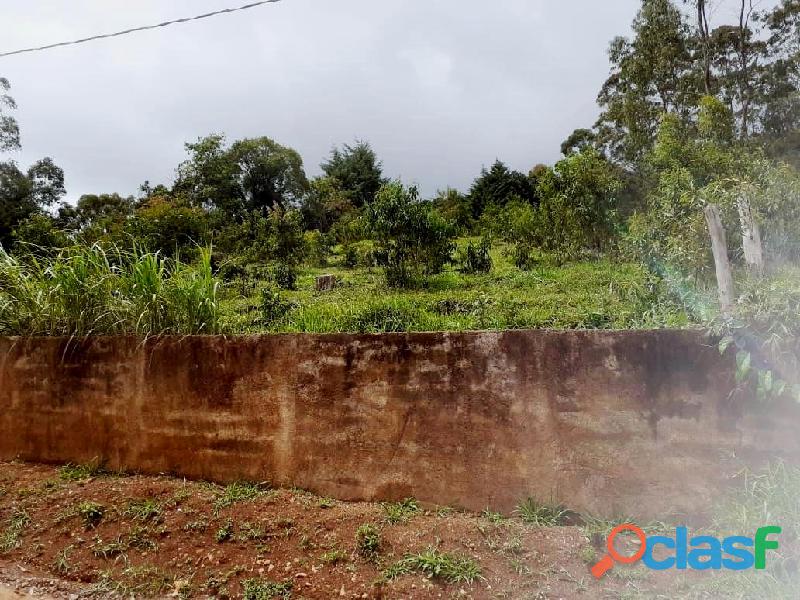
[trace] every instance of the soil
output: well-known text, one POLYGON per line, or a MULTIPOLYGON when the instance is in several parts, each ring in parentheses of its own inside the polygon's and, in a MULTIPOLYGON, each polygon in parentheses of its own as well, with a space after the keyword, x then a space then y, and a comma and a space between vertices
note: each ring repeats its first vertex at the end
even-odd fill
POLYGON ((666 594, 665 580, 656 580, 640 567, 615 567, 613 575, 596 582, 588 570, 600 552, 578 526, 536 527, 516 519, 429 507, 407 514, 404 521, 390 522, 386 506, 375 503, 346 503, 318 497, 301 490, 272 490, 263 485, 256 496, 237 499, 234 488, 170 477, 95 474, 75 481, 63 467, 0 462, 0 599, 32 596, 45 598, 161 597, 204 598, 242 598, 249 580, 252 598, 334 599, 427 598, 507 598, 514 599, 638 597, 643 592, 666 594), (479 580, 451 583, 416 571, 388 579, 385 572, 409 553, 421 553, 429 548, 474 560, 480 568, 479 580), (374 557, 359 553, 355 533, 362 524, 373 524, 380 533, 380 545, 374 557), (286 584, 281 588, 267 588, 267 583, 286 584))

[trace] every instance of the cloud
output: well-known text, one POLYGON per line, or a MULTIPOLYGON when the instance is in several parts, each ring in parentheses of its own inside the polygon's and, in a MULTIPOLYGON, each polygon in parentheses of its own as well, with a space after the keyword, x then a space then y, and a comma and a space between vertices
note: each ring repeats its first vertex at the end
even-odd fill
MULTIPOLYGON (((211 132, 224 132, 231 138, 266 135, 299 150, 311 175, 333 145, 359 138, 370 141, 382 157, 387 175, 418 183, 425 195, 448 186, 466 189, 481 167, 499 158, 521 171, 558 158, 559 143, 576 127, 592 125, 596 116, 595 96, 608 71, 605 49, 612 36, 628 33, 638 0, 596 1, 505 0, 499 3, 458 0, 284 0, 277 4, 198 22, 115 39, 0 60, 0 73, 12 81, 25 150, 14 158, 24 165, 49 154, 65 169, 70 200, 91 192, 135 193, 142 181, 171 182, 176 165, 184 158, 183 144, 211 132)), ((140 0, 134 4, 123 0, 3 0, 3 50, 75 38, 238 5, 233 0, 140 0)))

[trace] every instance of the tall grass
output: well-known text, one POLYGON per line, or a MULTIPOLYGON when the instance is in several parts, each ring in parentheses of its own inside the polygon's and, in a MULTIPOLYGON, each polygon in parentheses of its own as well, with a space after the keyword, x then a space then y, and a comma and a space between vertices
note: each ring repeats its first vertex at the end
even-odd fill
POLYGON ((129 333, 144 335, 169 334, 212 334, 220 331, 219 284, 211 270, 211 250, 203 249, 198 263, 189 265, 153 254, 138 251, 128 252, 92 245, 66 248, 51 259, 30 257, 21 260, 0 249, 0 334, 29 336, 44 335, 77 336, 129 333))

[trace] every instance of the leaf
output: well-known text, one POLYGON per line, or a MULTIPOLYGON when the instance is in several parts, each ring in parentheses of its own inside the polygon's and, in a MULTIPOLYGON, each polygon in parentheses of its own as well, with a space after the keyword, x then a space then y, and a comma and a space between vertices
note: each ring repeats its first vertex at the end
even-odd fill
POLYGON ((734 342, 734 338, 729 335, 723 337, 720 341, 718 345, 720 355, 724 355, 729 346, 734 342))
POLYGON ((740 383, 744 381, 749 373, 751 361, 751 354, 746 351, 740 350, 736 356, 737 365, 736 378, 737 383, 740 383))

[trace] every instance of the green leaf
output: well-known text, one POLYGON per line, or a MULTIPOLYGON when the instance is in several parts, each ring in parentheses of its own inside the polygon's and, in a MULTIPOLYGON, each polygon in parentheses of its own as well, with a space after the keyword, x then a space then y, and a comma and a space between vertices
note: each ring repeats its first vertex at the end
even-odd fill
POLYGON ((723 337, 720 341, 718 345, 718 350, 719 348, 720 355, 723 355, 731 344, 734 342, 734 338, 729 335, 723 337))
POLYGON ((737 364, 736 379, 737 383, 743 382, 749 374, 751 361, 751 354, 746 351, 740 350, 737 354, 736 358, 737 364))

